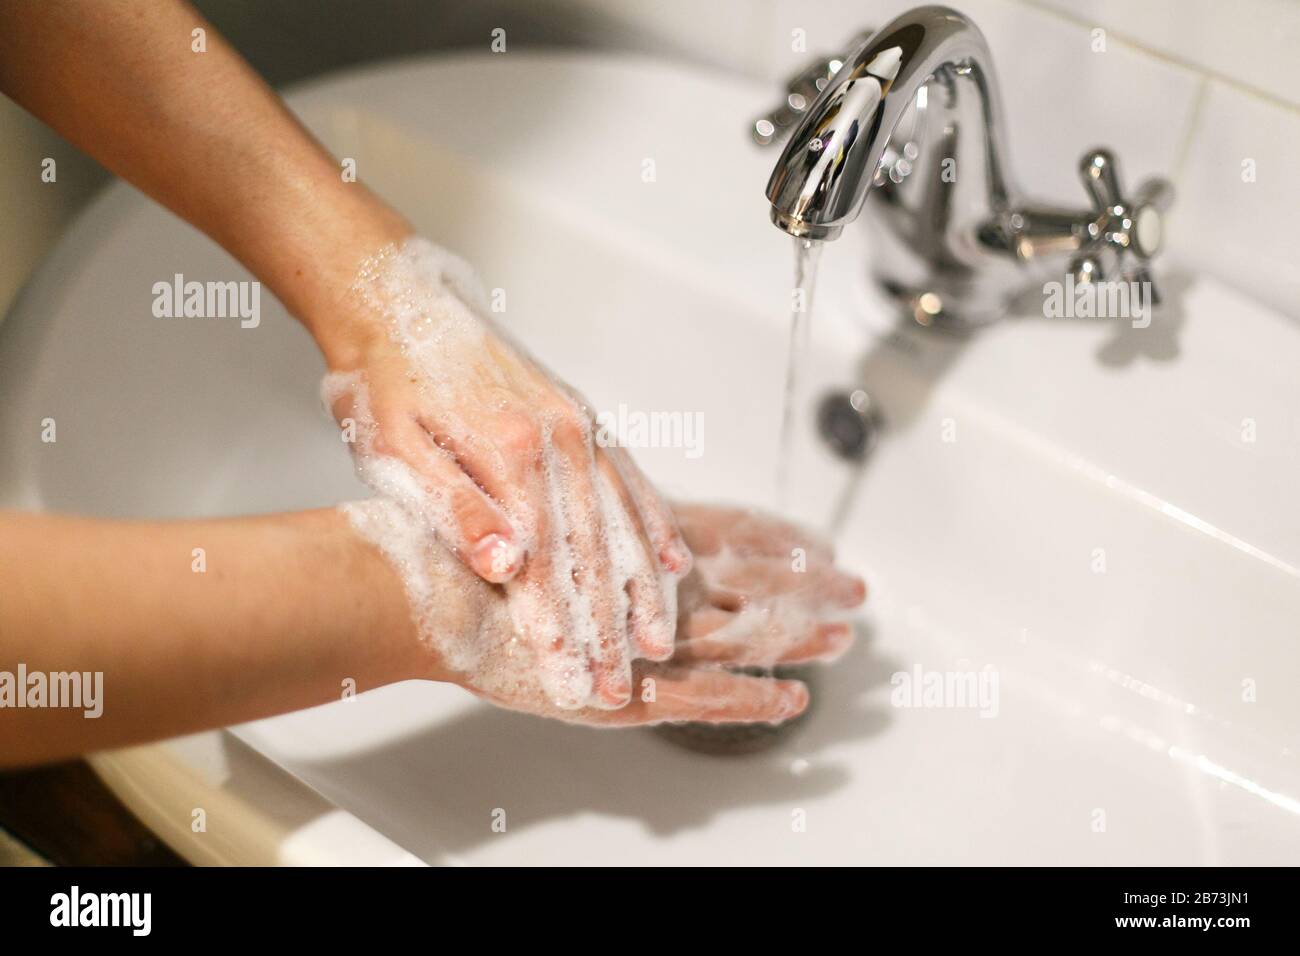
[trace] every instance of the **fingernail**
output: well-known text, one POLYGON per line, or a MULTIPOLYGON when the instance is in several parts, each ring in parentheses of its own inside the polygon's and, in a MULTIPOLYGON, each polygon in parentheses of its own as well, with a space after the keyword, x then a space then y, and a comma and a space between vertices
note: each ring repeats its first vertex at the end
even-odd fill
POLYGON ((604 700, 616 709, 626 706, 631 700, 631 686, 628 681, 620 679, 606 686, 602 695, 604 700))
POLYGON ((683 575, 690 570, 693 560, 691 553, 681 543, 673 542, 661 549, 659 557, 662 565, 665 569, 674 573, 683 575))
POLYGON ((835 660, 845 652, 854 642, 854 634, 851 628, 846 624, 832 625, 827 631, 828 647, 826 652, 822 659, 828 661, 835 660))
POLYGON ((642 653, 648 659, 654 661, 662 661, 671 657, 675 647, 675 626, 667 622, 657 622, 646 627, 642 633, 642 653))
POLYGON ((783 719, 790 719, 800 714, 807 708, 810 698, 807 686, 801 682, 793 682, 788 684, 784 696, 783 719))
POLYGON ((492 533, 484 537, 475 545, 471 554, 471 564, 476 573, 488 581, 495 583, 503 583, 511 579, 518 572, 522 559, 521 549, 511 540, 499 534, 492 533))

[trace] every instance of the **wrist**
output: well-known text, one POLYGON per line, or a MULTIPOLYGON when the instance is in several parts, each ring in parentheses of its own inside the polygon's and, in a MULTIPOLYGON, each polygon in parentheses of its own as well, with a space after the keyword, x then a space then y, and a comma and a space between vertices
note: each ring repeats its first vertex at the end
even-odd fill
POLYGON ((347 370, 361 365, 361 358, 374 342, 386 336, 382 323, 356 292, 356 283, 367 260, 385 247, 405 241, 413 232, 411 225, 393 210, 367 193, 358 207, 339 211, 329 230, 310 240, 310 255, 295 263, 286 263, 282 270, 286 274, 277 285, 284 287, 280 298, 313 337, 332 370, 347 370))
POLYGON ((323 607, 334 605, 327 613, 334 618, 337 639, 341 641, 340 656, 350 660, 359 691, 411 679, 446 680, 439 658, 420 639, 402 579, 381 550, 356 529, 341 507, 300 514, 328 573, 318 573, 317 581, 327 589, 317 597, 323 607))
MULTIPOLYGON (((383 536, 367 517, 373 502, 360 502, 344 507, 359 509, 351 515, 341 507, 319 513, 339 553, 338 564, 347 570, 348 590, 353 596, 366 623, 358 639, 366 643, 367 666, 374 686, 414 679, 455 682, 456 675, 445 665, 439 653, 422 638, 408 591, 401 573, 378 542, 383 536)), ((431 602, 443 630, 452 634, 477 621, 480 614, 466 589, 456 587, 435 572, 429 578, 437 598, 431 602)))

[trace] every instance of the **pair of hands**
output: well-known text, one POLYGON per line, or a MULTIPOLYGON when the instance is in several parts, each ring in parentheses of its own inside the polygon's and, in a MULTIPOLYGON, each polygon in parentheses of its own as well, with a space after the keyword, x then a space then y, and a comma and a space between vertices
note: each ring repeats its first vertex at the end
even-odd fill
POLYGON ((622 449, 599 447, 593 439, 593 414, 583 401, 511 342, 490 322, 483 291, 467 264, 423 239, 411 238, 383 250, 362 264, 349 307, 356 320, 345 324, 352 346, 325 348, 326 354, 348 356, 326 381, 325 397, 339 421, 354 431, 353 449, 362 478, 380 495, 401 501, 482 581, 503 585, 514 628, 532 649, 548 698, 563 709, 624 707, 633 697, 633 659, 666 660, 674 650, 676 584, 691 568, 691 556, 671 511, 622 449))
MULTIPOLYGON (((410 225, 361 184, 340 177, 340 167, 214 28, 185 2, 68 0, 55 4, 0 3, 0 88, 74 144, 217 241, 258 276, 315 336, 332 370, 351 382, 331 397, 340 420, 365 411, 370 425, 355 450, 368 478, 415 503, 435 535, 458 555, 448 573, 494 613, 495 635, 511 635, 502 650, 536 658, 536 707, 606 721, 697 718, 726 713, 726 719, 774 719, 787 708, 764 696, 791 689, 700 669, 699 662, 742 663, 750 643, 790 639, 821 603, 783 576, 789 554, 750 549, 738 565, 728 548, 690 579, 691 553, 673 514, 623 452, 595 446, 585 403, 466 307, 447 300, 474 301, 476 284, 462 263, 416 273, 406 288, 392 288, 393 275, 380 269, 349 299, 356 260, 387 243, 409 243, 410 225), (208 49, 198 58, 184 41, 199 26, 206 30, 208 49), (647 673, 657 676, 657 704, 643 702, 639 682, 647 673), (751 585, 741 606, 729 582, 751 585)), ((228 673, 231 723, 267 711, 269 696, 256 709, 234 673, 228 673)), ((782 654, 815 655, 844 636, 814 627, 782 654)), ((729 524, 743 539, 778 540, 783 532, 759 533, 741 517, 729 524)), ((280 540, 273 534, 254 551, 231 547, 252 566, 280 540)), ((697 522, 699 556, 721 532, 709 522, 697 522)), ((351 635, 350 600, 332 608, 351 635)), ((283 682, 301 688, 302 669, 295 660, 283 682)), ((268 629, 265 601, 249 628, 268 629)), ((89 580, 112 580, 107 560, 89 580)), ((211 614, 183 624, 199 631, 211 614)), ((351 592, 333 578, 335 598, 351 592)), ((277 636, 298 632, 285 620, 277 636)), ((205 607, 195 600, 176 611, 205 607)))
POLYGON ((360 475, 381 497, 400 506, 409 521, 425 528, 460 561, 455 568, 417 540, 426 559, 441 566, 420 572, 457 580, 474 596, 472 621, 484 622, 472 641, 500 646, 477 657, 485 669, 459 676, 470 689, 505 706, 595 723, 631 723, 670 719, 783 719, 802 709, 807 699, 801 685, 750 678, 696 665, 766 665, 835 654, 849 638, 845 625, 821 623, 827 609, 856 605, 863 597, 862 583, 833 570, 829 551, 789 525, 725 509, 670 509, 623 450, 594 443, 591 411, 582 400, 504 336, 489 319, 485 296, 467 263, 417 237, 387 248, 363 264, 352 292, 349 348, 328 347, 325 354, 348 356, 325 381, 325 399, 352 439, 360 475), (508 681, 486 677, 493 655, 512 658, 508 681), (790 570, 796 547, 808 553, 807 571, 790 570), (527 655, 529 680, 520 681, 519 655, 527 655), (703 565, 692 575, 693 549, 703 565))
POLYGON ((799 714, 808 704, 808 692, 802 682, 738 674, 734 670, 834 659, 847 649, 854 639, 848 623, 834 619, 861 602, 866 592, 862 580, 834 568, 831 550, 785 522, 737 509, 681 504, 674 509, 685 539, 696 555, 695 567, 682 582, 673 652, 666 661, 637 660, 632 667, 635 692, 624 708, 560 707, 547 693, 536 660, 542 649, 521 638, 513 623, 507 592, 478 579, 442 546, 429 544, 401 506, 390 500, 374 499, 348 506, 355 529, 379 546, 391 548, 395 537, 406 539, 394 554, 420 555, 414 586, 407 582, 418 626, 429 648, 411 646, 413 661, 403 672, 409 676, 452 682, 497 705, 570 722, 599 726, 630 726, 672 721, 739 722, 779 722, 799 714), (799 572, 792 567, 791 551, 805 549, 799 572))
MULTIPOLYGON (((836 659, 851 646, 854 636, 849 624, 835 619, 863 602, 866 592, 863 580, 834 567, 832 550, 800 528, 771 517, 732 508, 678 504, 674 510, 686 543, 695 554, 694 570, 681 582, 675 651, 667 662, 637 661, 633 668, 637 693, 630 704, 619 710, 558 711, 534 695, 531 712, 598 726, 635 726, 669 721, 734 722, 779 722, 799 715, 809 703, 808 690, 802 682, 734 673, 733 668, 761 668, 836 659), (794 571, 792 553, 796 548, 805 552, 802 570, 794 571)), ((500 705, 519 708, 519 703, 484 695, 500 705)))

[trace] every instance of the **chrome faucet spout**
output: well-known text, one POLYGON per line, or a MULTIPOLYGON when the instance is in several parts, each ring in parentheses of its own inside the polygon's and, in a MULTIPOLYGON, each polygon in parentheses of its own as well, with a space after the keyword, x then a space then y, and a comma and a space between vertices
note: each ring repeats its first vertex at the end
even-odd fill
MULTIPOLYGON (((833 240, 861 214, 872 234, 872 268, 880 285, 921 325, 975 326, 999 317, 1028 280, 1073 274, 1079 284, 1124 278, 1152 284, 1146 262, 1160 248, 1161 216, 1172 200, 1172 188, 1162 180, 1147 181, 1128 199, 1121 190, 1114 157, 1106 150, 1090 150, 1079 167, 1091 208, 1069 209, 1023 199, 1010 172, 999 91, 988 46, 979 29, 965 15, 943 6, 924 6, 900 15, 842 58, 786 142, 766 187, 771 219, 778 228, 800 239, 833 240)), ((812 69, 825 77, 824 65, 812 69)))
POLYGON ((921 92, 943 70, 954 70, 974 82, 983 116, 991 200, 1005 207, 1008 194, 1001 162, 1001 122, 988 47, 978 28, 962 14, 943 6, 926 6, 907 12, 865 41, 849 55, 791 137, 767 184, 773 223, 794 236, 817 239, 836 239, 845 224, 857 219, 901 121, 914 110, 921 92))

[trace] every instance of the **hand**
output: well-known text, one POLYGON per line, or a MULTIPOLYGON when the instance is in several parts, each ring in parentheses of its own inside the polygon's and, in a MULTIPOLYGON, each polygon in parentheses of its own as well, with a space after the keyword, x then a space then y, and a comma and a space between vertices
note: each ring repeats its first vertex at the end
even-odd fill
POLYGON ((421 239, 412 239, 367 262, 354 290, 356 321, 331 327, 347 330, 348 346, 321 343, 334 368, 324 395, 341 423, 355 422, 354 451, 362 478, 378 493, 399 502, 428 526, 463 563, 486 582, 503 583, 514 628, 536 659, 537 674, 549 701, 560 708, 624 707, 632 696, 632 659, 664 660, 673 651, 676 581, 690 569, 692 559, 669 509, 624 453, 595 446, 591 412, 579 397, 509 341, 490 322, 481 289, 467 264, 421 239))
MULTIPOLYGON (((614 710, 598 708, 562 709, 551 703, 532 667, 532 647, 517 644, 505 597, 496 589, 479 584, 440 551, 431 554, 426 578, 435 584, 457 576, 476 586, 448 585, 449 593, 468 593, 471 597, 453 620, 445 612, 455 601, 430 600, 427 610, 440 618, 434 631, 458 658, 449 668, 445 649, 436 678, 449 680, 500 706, 577 723, 606 726, 630 726, 672 721, 741 722, 778 722, 799 714, 808 705, 808 690, 802 682, 735 674, 727 669, 835 659, 852 644, 850 626, 831 618, 860 604, 866 595, 863 581, 834 567, 830 548, 795 526, 748 511, 694 505, 675 508, 685 539, 697 555, 695 570, 683 583, 674 655, 665 663, 637 662, 634 668, 637 692, 627 706, 614 710), (793 570, 791 551, 804 549, 806 570, 793 570)), ((371 513, 358 524, 363 532, 395 518, 400 526, 400 510, 385 502, 368 502, 358 507, 371 513)))
POLYGON ((717 506, 678 504, 674 509, 683 534, 695 556, 695 571, 680 585, 679 598, 683 610, 673 662, 760 667, 837 658, 853 641, 849 626, 833 618, 865 601, 866 590, 864 581, 835 567, 832 547, 817 536, 793 524, 757 512, 717 506))

